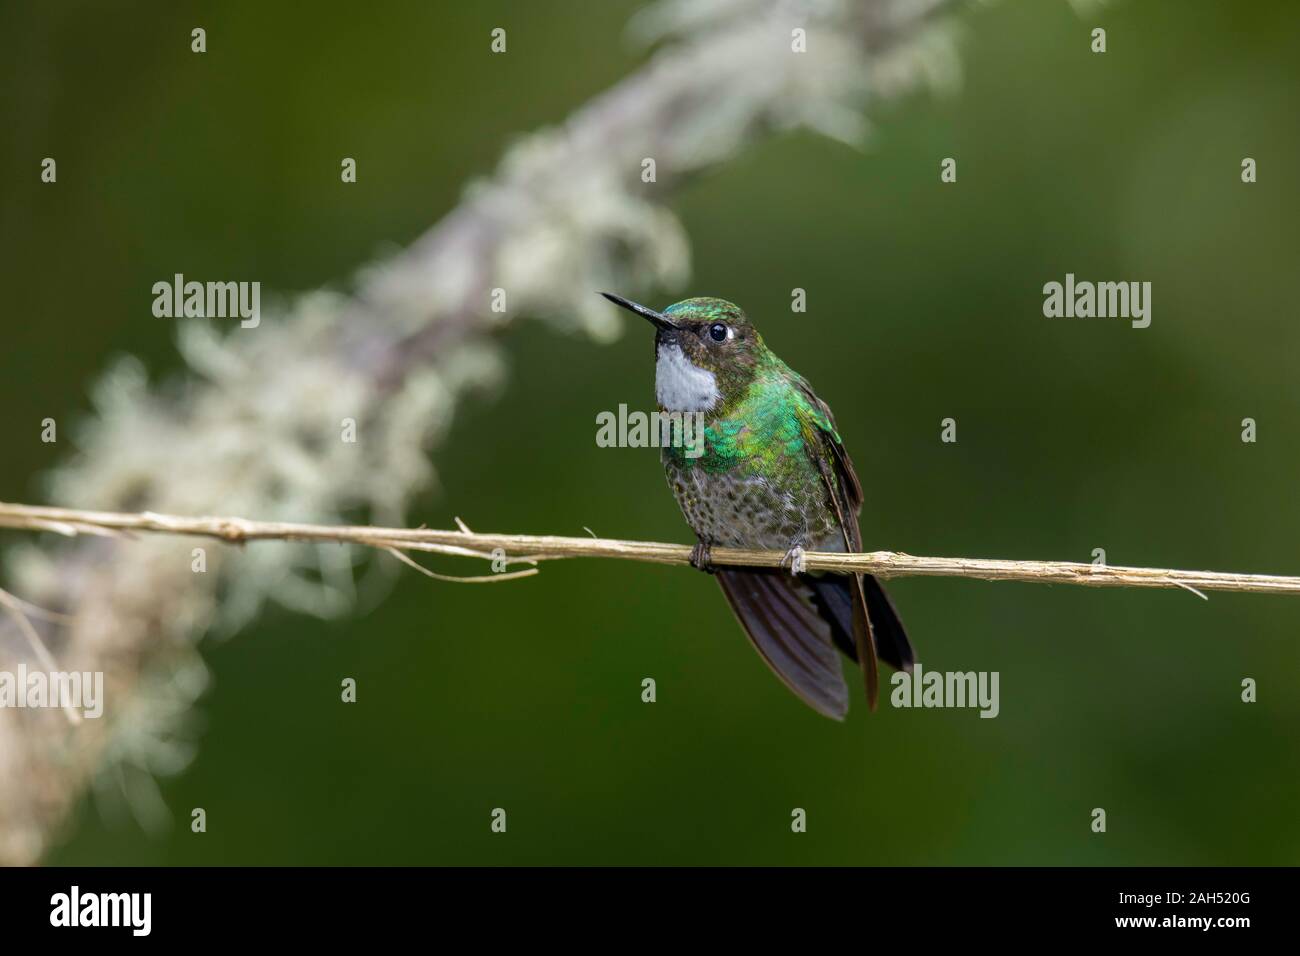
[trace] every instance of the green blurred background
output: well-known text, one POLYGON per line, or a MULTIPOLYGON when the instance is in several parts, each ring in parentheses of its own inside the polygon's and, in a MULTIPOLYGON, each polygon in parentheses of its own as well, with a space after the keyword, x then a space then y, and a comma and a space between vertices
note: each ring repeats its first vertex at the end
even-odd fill
MULTIPOLYGON (((407 573, 374 611, 327 624, 275 610, 232 640, 204 645, 215 683, 201 705, 201 753, 185 774, 160 782, 176 825, 155 837, 85 801, 51 863, 1289 864, 1300 858, 1300 750, 1296 742, 1300 601, 1272 596, 1075 588, 938 579, 899 579, 891 589, 926 667, 1001 672, 1001 716, 981 721, 972 710, 866 711, 857 682, 850 720, 837 726, 798 703, 751 652, 713 582, 681 568, 576 560, 493 590, 440 584, 407 573), (340 677, 358 678, 360 703, 338 703, 340 677), (508 810, 508 834, 489 833, 491 808, 508 810), (1259 703, 1239 701, 1242 677, 1259 680, 1259 703), (808 810, 808 833, 790 833, 791 807, 808 810), (208 833, 188 831, 193 806, 207 808, 208 833), (1089 831, 1091 808, 1107 808, 1109 832, 1089 831), (639 700, 645 676, 657 679, 658 703, 639 700)), ((869 495, 862 522, 868 546, 933 555, 1086 560, 1101 546, 1112 563, 1298 574, 1296 296, 1300 11, 1294 3, 1169 1, 1123 4, 1080 18, 1063 2, 1007 0, 965 15, 965 86, 950 99, 918 94, 874 114, 876 137, 864 153, 805 134, 769 141, 682 192, 674 203, 694 242, 694 280, 651 301, 708 293, 741 302, 777 351, 832 404, 869 495), (1043 318, 1041 285, 1064 277, 1153 282, 1153 324, 1043 318), (1088 30, 1108 27, 1109 53, 1089 53, 1088 30), (958 184, 938 183, 943 156, 958 158, 958 184), (1240 183, 1241 157, 1259 161, 1259 183, 1240 183), (788 310, 794 286, 809 290, 806 316, 788 310), (958 444, 938 441, 942 418, 958 420, 958 444), (1245 416, 1260 423, 1256 445, 1239 440, 1245 416)), ((41 417, 72 420, 89 411, 88 387, 116 353, 137 353, 159 377, 179 368, 171 327, 150 315, 151 286, 160 276, 258 277, 268 291, 344 287, 352 270, 427 229, 520 133, 557 121, 645 59, 623 32, 634 3, 296 4, 8 4, 0 16, 0 275, 5 301, 0 368, 1 500, 42 501, 40 474, 67 450, 36 441, 41 417), (340 155, 359 157, 359 184, 337 187, 340 155), (509 56, 486 56, 488 30, 509 28, 509 56), (36 182, 40 157, 59 158, 58 188, 36 182), (192 26, 208 28, 207 56, 188 52, 192 26)), ((596 448, 595 412, 652 403, 649 332, 635 324, 611 347, 526 322, 509 333, 510 381, 495 399, 467 404, 437 461, 442 482, 414 507, 410 521, 445 527, 459 514, 477 529, 690 541, 652 450, 596 448)))

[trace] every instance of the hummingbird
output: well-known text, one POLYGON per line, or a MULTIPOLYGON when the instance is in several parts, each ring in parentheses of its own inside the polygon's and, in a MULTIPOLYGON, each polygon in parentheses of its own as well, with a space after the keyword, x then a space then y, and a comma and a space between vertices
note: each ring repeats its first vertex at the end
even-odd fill
POLYGON ((876 709, 879 683, 877 657, 896 669, 911 671, 915 655, 899 616, 879 581, 871 575, 809 572, 804 565, 805 551, 858 552, 862 544, 858 520, 864 493, 828 405, 817 396, 810 384, 769 349, 745 313, 732 302, 710 297, 688 298, 659 312, 608 292, 606 299, 648 320, 655 328, 655 393, 660 412, 702 414, 703 446, 688 454, 682 442, 662 442, 662 464, 678 505, 697 538, 690 564, 716 576, 724 595, 760 657, 791 691, 820 714, 842 721, 848 712, 848 694, 837 650, 860 666, 870 708, 876 709), (714 567, 709 559, 713 546, 785 552, 779 568, 714 567))

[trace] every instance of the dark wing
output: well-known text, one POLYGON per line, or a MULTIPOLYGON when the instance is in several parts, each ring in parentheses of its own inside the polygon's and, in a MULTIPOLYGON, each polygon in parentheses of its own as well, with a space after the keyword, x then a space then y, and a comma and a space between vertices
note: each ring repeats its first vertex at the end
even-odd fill
MULTIPOLYGON (((839 437, 831 410, 814 392, 805 380, 798 378, 797 382, 805 395, 820 413, 822 419, 816 424, 830 450, 834 463, 834 489, 828 481, 828 489, 838 505, 849 551, 861 551, 861 535, 858 517, 864 498, 861 486, 850 458, 839 437)), ((873 575, 858 575, 874 647, 880 658, 897 670, 911 671, 915 661, 915 654, 902 622, 884 588, 873 575)), ((855 608, 858 603, 853 594, 855 608)), ((847 622, 841 620, 841 628, 847 622)))
MULTIPOLYGON (((862 574, 861 584, 878 658, 897 670, 910 671, 914 664, 914 655, 905 631, 891 601, 878 580, 872 575, 862 574)), ((855 663, 859 660, 854 636, 854 612, 857 584, 852 576, 832 573, 813 573, 801 576, 812 587, 819 611, 832 624, 832 637, 837 647, 855 663)))
POLYGON ((832 636, 832 624, 820 613, 809 583, 780 568, 739 570, 719 568, 715 574, 728 601, 756 650, 777 676, 802 700, 823 715, 840 721, 848 711, 848 695, 832 636))
MULTIPOLYGON (((849 551, 859 551, 861 547, 861 536, 858 518, 864 499, 862 488, 851 460, 839 436, 833 414, 828 405, 817 396, 807 381, 795 374, 794 382, 812 406, 811 414, 803 419, 805 438, 810 444, 810 452, 825 450, 834 464, 830 474, 823 470, 829 493, 840 517, 849 551)), ((824 461, 827 455, 818 455, 818 461, 824 461)))
POLYGON ((906 632, 892 602, 877 578, 867 573, 860 576, 876 650, 879 657, 896 670, 911 671, 915 662, 915 655, 906 632))
MULTIPOLYGON (((808 413, 801 416, 801 425, 810 453, 816 462, 842 531, 846 552, 861 551, 861 535, 858 516, 863 500, 862 488, 850 458, 839 436, 831 410, 814 392, 805 380, 797 376, 793 379, 809 403, 808 413)), ((877 643, 894 666, 910 666, 911 650, 901 624, 878 582, 868 576, 853 574, 848 583, 848 595, 851 606, 851 629, 870 709, 874 711, 877 705, 879 684, 877 643), (902 648, 897 646, 901 636, 902 648)), ((828 595, 822 594, 825 603, 828 595)))

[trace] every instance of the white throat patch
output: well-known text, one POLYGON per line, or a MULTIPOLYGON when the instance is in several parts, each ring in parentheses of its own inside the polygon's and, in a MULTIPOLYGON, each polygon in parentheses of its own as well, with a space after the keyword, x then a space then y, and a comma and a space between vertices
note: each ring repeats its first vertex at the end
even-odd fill
POLYGON ((659 346, 657 352, 656 375, 656 395, 659 405, 670 411, 704 411, 710 409, 721 397, 714 373, 691 363, 677 344, 659 346))

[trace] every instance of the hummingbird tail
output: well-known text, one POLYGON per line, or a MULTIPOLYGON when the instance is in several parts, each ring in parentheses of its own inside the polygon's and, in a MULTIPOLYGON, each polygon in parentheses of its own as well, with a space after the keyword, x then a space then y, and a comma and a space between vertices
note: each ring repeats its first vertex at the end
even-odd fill
MULTIPOLYGON (((901 621, 890 599, 877 579, 870 575, 862 575, 862 593, 878 658, 896 670, 910 671, 915 661, 914 652, 901 621)), ((854 634, 855 592, 851 578, 845 574, 806 575, 806 579, 814 590, 819 611, 832 625, 832 637, 837 647, 854 662, 860 662, 854 634)))
POLYGON ((861 666, 869 702, 874 705, 877 694, 876 657, 898 670, 911 670, 915 656, 900 619, 879 581, 869 575, 861 575, 861 585, 852 575, 810 574, 795 576, 782 569, 718 569, 715 574, 728 601, 755 649, 777 676, 808 705, 829 718, 843 719, 848 710, 848 697, 836 648, 861 666))
POLYGON ((878 663, 873 628, 867 611, 861 575, 854 574, 848 577, 853 598, 853 632, 859 666, 861 670, 870 711, 874 712, 877 708, 879 689, 879 678, 878 663))
POLYGON ((891 601, 880 582, 873 575, 862 575, 862 582, 868 615, 874 636, 876 650, 879 658, 896 670, 911 671, 915 661, 914 651, 901 621, 891 601))
POLYGON ((757 652, 788 688, 820 714, 841 721, 848 711, 848 695, 833 637, 833 624, 825 615, 808 580, 781 569, 719 569, 715 574, 728 601, 757 652))

